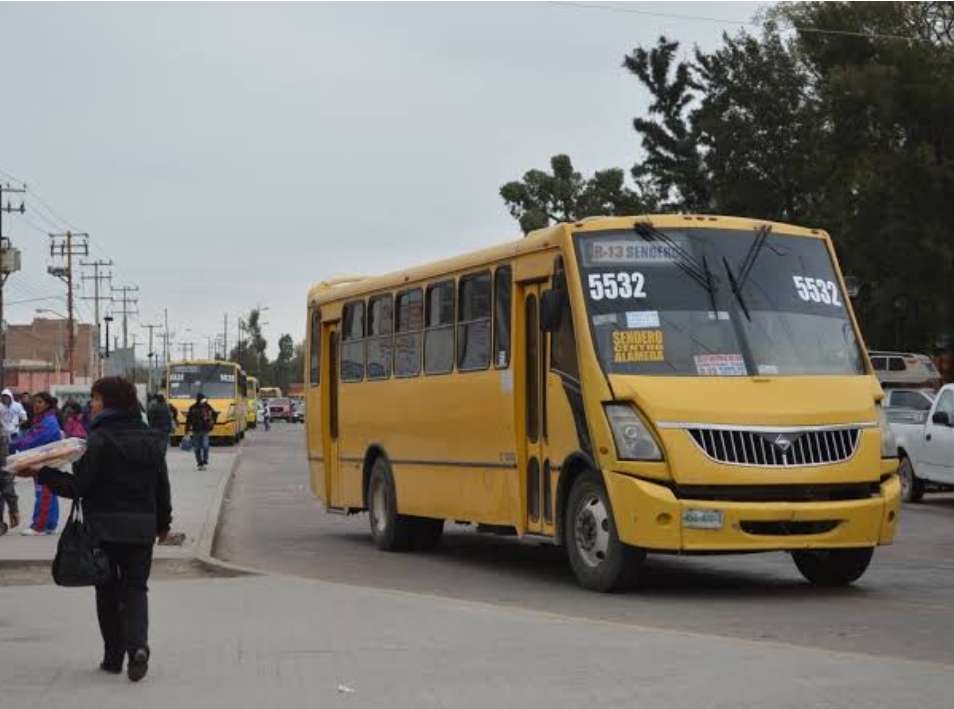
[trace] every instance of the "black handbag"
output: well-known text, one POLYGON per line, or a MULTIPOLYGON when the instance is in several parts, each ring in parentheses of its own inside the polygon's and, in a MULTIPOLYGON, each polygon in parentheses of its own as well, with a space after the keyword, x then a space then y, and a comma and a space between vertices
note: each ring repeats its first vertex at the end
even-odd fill
POLYGON ((92 537, 82 516, 78 499, 74 500, 71 508, 69 517, 58 542, 56 554, 52 564, 52 575, 55 583, 60 586, 69 587, 98 586, 107 583, 111 576, 109 561, 105 553, 92 537))

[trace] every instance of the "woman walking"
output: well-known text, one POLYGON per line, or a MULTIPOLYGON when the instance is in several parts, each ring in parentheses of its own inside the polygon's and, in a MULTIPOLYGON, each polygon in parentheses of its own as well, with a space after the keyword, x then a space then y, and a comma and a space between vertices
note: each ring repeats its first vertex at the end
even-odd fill
POLYGON ((150 575, 155 538, 166 539, 171 523, 170 485, 165 459, 157 443, 156 434, 142 421, 135 386, 118 376, 99 379, 92 387, 92 419, 86 452, 73 466, 73 475, 47 467, 17 473, 23 476, 33 476, 64 497, 81 500, 83 514, 90 532, 99 542, 109 560, 111 575, 109 582, 96 588, 97 613, 104 646, 104 657, 100 667, 105 672, 119 674, 127 656, 129 680, 139 681, 147 674, 149 659, 147 582, 150 575))
MULTIPOLYGON (((63 439, 63 434, 57 419, 54 398, 48 393, 42 392, 35 395, 32 406, 32 425, 26 432, 10 442, 10 453, 21 452, 63 439)), ((31 524, 20 533, 24 536, 34 536, 55 533, 58 525, 59 511, 58 499, 49 487, 38 483, 35 487, 35 501, 31 524)))

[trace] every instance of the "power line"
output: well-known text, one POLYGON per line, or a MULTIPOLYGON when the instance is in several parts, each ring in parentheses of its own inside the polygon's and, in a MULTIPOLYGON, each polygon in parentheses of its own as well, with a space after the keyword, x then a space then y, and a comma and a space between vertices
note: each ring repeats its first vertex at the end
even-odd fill
MULTIPOLYGON (((630 7, 592 3, 586 3, 550 0, 547 4, 585 10, 592 10, 648 16, 686 21, 707 22, 735 26, 759 27, 758 23, 751 21, 729 20, 729 19, 661 12, 630 7)), ((817 34, 858 37, 870 39, 885 39, 907 41, 918 41, 919 38, 893 34, 819 28, 791 25, 791 28, 799 32, 817 34)))

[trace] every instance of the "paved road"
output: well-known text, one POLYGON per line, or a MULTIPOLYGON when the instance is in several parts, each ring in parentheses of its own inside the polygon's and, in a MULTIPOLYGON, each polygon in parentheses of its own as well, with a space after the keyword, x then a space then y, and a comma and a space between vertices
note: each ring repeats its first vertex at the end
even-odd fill
POLYGON ((450 526, 440 550, 426 554, 388 554, 377 551, 370 541, 366 514, 345 518, 325 514, 308 489, 302 426, 277 424, 270 432, 254 431, 245 445, 239 476, 230 494, 215 553, 220 558, 270 571, 370 587, 389 588, 626 624, 954 664, 954 496, 939 496, 922 505, 906 507, 897 544, 877 551, 871 569, 856 587, 826 591, 808 586, 784 554, 697 558, 651 557, 646 587, 626 595, 600 595, 579 590, 558 549, 475 534, 468 528, 450 526))

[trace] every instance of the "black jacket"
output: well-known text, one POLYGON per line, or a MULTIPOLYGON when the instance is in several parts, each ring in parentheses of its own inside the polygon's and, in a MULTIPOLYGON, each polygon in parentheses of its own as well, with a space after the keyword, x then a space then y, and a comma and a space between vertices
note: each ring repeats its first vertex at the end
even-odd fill
POLYGON ((168 405, 155 401, 147 408, 147 415, 149 426, 157 431, 168 435, 174 428, 172 413, 168 405))
POLYGON ((185 424, 185 432, 204 433, 210 433, 214 428, 218 413, 207 403, 197 403, 192 405, 188 411, 185 424))
POLYGON ((170 528, 172 518, 170 487, 167 466, 156 433, 135 416, 107 415, 93 422, 87 443, 86 453, 73 465, 73 475, 51 468, 43 468, 38 475, 38 482, 51 488, 56 495, 69 498, 81 498, 83 513, 91 533, 102 541, 137 544, 152 543, 157 534, 170 528))

